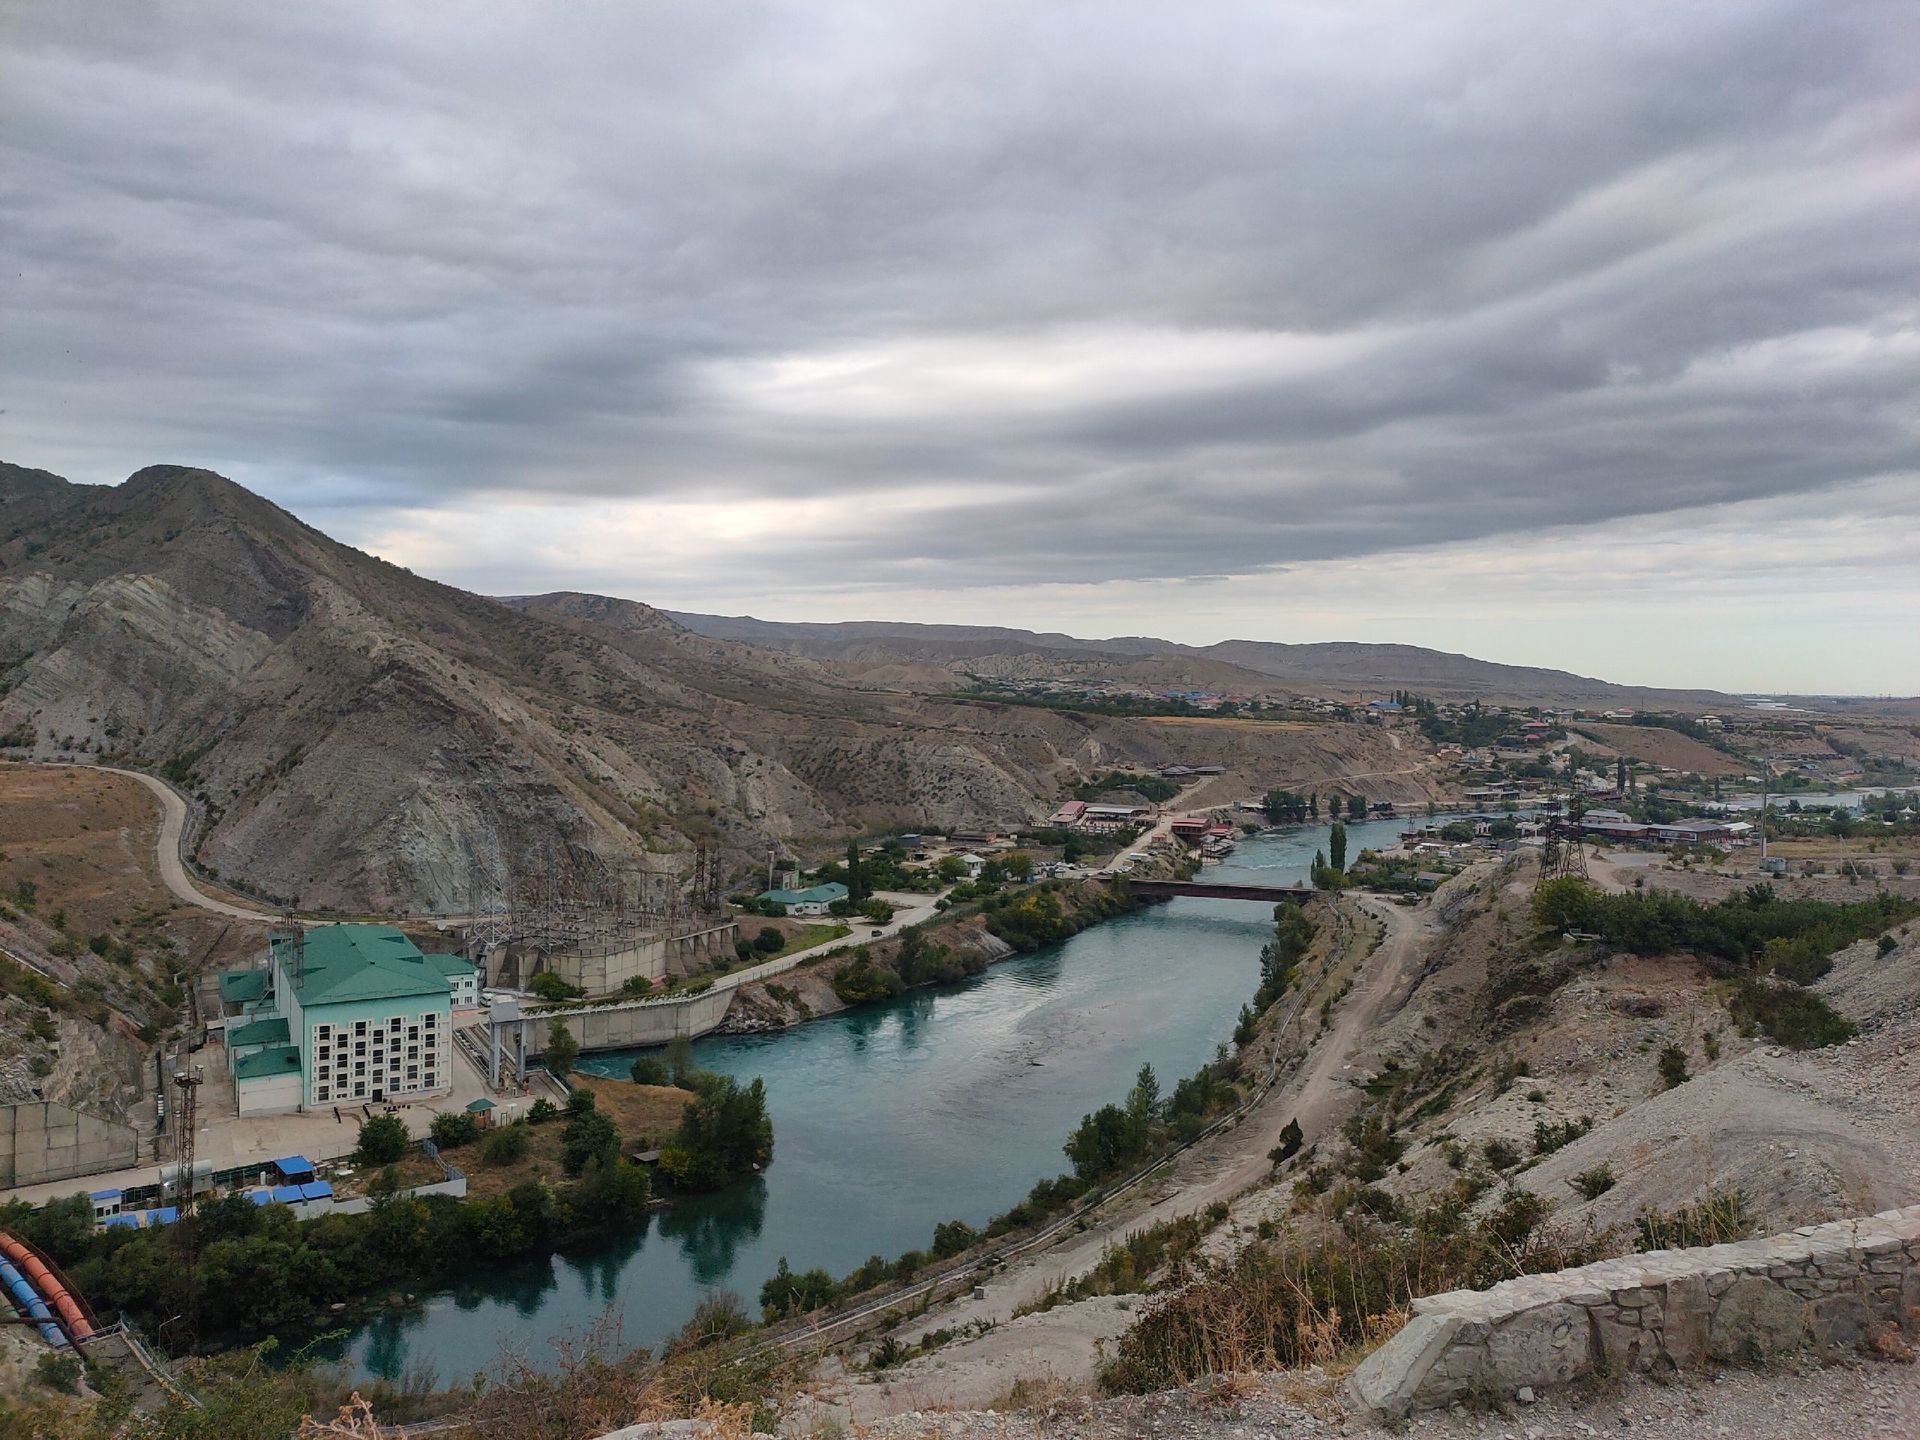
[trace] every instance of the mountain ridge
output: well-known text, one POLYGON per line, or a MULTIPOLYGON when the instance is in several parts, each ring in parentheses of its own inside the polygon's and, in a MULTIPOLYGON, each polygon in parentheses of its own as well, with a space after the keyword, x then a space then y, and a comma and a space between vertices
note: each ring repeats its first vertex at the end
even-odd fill
POLYGON ((1539 667, 1516 665, 1399 643, 1357 642, 1281 642, 1228 639, 1201 647, 1141 636, 1091 639, 1005 627, 882 621, 786 622, 668 610, 663 613, 695 633, 742 640, 824 660, 886 651, 890 641, 904 657, 955 660, 1023 652, 1127 662, 1160 655, 1212 660, 1255 676, 1299 685, 1333 684, 1350 693, 1356 686, 1391 689, 1427 686, 1435 698, 1588 699, 1657 701, 1692 706, 1723 707, 1737 702, 1733 696, 1718 691, 1638 686, 1539 667))
POLYGON ((1255 727, 1207 736, 1152 722, 956 700, 920 689, 849 683, 840 666, 693 632, 644 603, 573 592, 500 601, 431 580, 341 543, 224 477, 190 466, 146 466, 119 486, 82 486, 18 467, 0 473, 0 515, 19 514, 0 538, 0 729, 13 753, 43 759, 75 754, 164 773, 196 801, 199 865, 277 904, 362 912, 491 909, 529 875, 577 877, 582 885, 631 885, 637 868, 685 879, 697 846, 721 855, 736 876, 763 864, 768 848, 825 849, 858 832, 932 826, 1005 828, 1043 819, 1069 784, 1113 765, 1216 758, 1274 782, 1353 773, 1384 776, 1355 787, 1411 802, 1436 794, 1432 780, 1365 727, 1255 727))

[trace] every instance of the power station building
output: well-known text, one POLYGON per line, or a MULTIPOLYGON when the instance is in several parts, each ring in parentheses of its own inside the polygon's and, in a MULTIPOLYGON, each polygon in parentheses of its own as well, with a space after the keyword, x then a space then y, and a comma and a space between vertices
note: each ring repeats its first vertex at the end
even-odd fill
POLYGON ((451 1085, 453 1008, 477 1002, 475 966, 458 955, 425 955, 396 928, 381 925, 339 924, 270 938, 266 968, 224 972, 219 983, 227 1024, 227 1057, 241 1115, 284 1113, 314 1106, 415 1099, 447 1092, 451 1085))

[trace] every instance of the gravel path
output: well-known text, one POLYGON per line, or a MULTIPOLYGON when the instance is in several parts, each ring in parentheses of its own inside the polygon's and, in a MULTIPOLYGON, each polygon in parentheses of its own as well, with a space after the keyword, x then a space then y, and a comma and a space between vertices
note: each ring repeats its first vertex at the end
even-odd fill
MULTIPOLYGON (((1877 1361, 1824 1367, 1790 1367, 1600 1385, 1524 1405, 1416 1417, 1398 1433, 1437 1440, 1587 1440, 1593 1436, 1642 1435, 1663 1440, 1911 1440, 1920 1435, 1920 1366, 1877 1361)), ((1329 1381, 1313 1372, 1242 1377, 1197 1392, 1068 1404, 1035 1411, 902 1414, 857 1429, 856 1435, 882 1440, 948 1437, 952 1440, 1227 1440, 1289 1437, 1372 1436, 1386 1433, 1344 1412, 1329 1381)))

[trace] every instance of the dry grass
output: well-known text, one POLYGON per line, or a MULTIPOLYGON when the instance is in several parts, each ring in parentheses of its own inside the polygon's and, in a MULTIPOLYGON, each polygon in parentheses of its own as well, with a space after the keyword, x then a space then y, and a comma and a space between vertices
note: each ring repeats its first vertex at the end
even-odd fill
POLYGON ((154 857, 160 814, 154 798, 134 780, 80 768, 0 764, 0 891, 13 892, 22 880, 34 882, 43 914, 64 909, 72 932, 83 935, 125 927, 138 912, 167 909, 174 903, 158 878, 154 857))
MULTIPOLYGON (((575 1074, 571 1082, 594 1093, 597 1107, 612 1118, 620 1134, 622 1150, 630 1155, 658 1145, 676 1129, 692 1093, 672 1087, 642 1086, 619 1080, 575 1074)), ((447 1160, 467 1174, 469 1199, 491 1198, 529 1180, 568 1181, 561 1160, 561 1143, 564 1121, 557 1119, 529 1128, 529 1146, 519 1160, 507 1165, 491 1165, 483 1159, 484 1131, 480 1141, 445 1153, 447 1160)))

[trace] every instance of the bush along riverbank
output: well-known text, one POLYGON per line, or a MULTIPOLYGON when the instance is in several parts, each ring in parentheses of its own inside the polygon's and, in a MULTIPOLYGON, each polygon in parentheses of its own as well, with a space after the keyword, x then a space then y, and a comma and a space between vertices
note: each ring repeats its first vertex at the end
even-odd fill
MULTIPOLYGON (((35 1209, 17 1202, 0 1208, 0 1226, 41 1246, 101 1313, 118 1312, 172 1352, 219 1349, 276 1335, 307 1336, 329 1321, 377 1305, 376 1295, 437 1288, 469 1272, 476 1258, 499 1261, 589 1247, 645 1224, 656 1187, 647 1168, 623 1158, 623 1137, 590 1089, 577 1088, 564 1109, 541 1101, 530 1119, 477 1136, 471 1145, 479 1165, 512 1165, 526 1153, 535 1127, 558 1127, 565 1180, 528 1179, 483 1199, 407 1195, 391 1172, 375 1178, 370 1211, 299 1219, 286 1204, 257 1205, 243 1193, 203 1201, 192 1216, 167 1226, 96 1228, 91 1201, 84 1193, 35 1209)), ((663 1189, 712 1190, 748 1177, 771 1160, 772 1132, 759 1082, 745 1088, 729 1078, 698 1073, 686 1077, 693 1097, 660 1157, 663 1189)), ((382 1116, 362 1128, 370 1163, 393 1159, 382 1116)))
POLYGON ((887 1001, 913 988, 954 983, 979 975, 996 962, 1066 940, 1088 927, 1143 907, 1122 880, 1112 884, 1095 881, 1056 881, 1003 891, 971 901, 886 940, 791 970, 777 978, 740 988, 719 1033, 759 1033, 778 1030, 850 1008, 887 1001))
POLYGON ((911 1251, 891 1261, 877 1255, 838 1280, 822 1268, 794 1271, 785 1256, 758 1296, 767 1323, 795 1318, 887 1287, 904 1284, 984 1243, 1045 1221, 1081 1203, 1097 1200, 1106 1188, 1196 1139, 1210 1124, 1245 1101, 1250 1080, 1241 1057, 1258 1036, 1259 1022, 1295 983, 1318 932, 1301 906, 1277 906, 1274 934, 1258 955, 1259 979, 1253 1000, 1242 1010, 1233 1046, 1222 1044, 1215 1057, 1165 1092, 1151 1065, 1143 1065, 1126 1096, 1084 1116, 1062 1147, 1070 1169, 1038 1182, 1024 1199, 979 1230, 961 1219, 935 1225, 929 1250, 911 1251))

